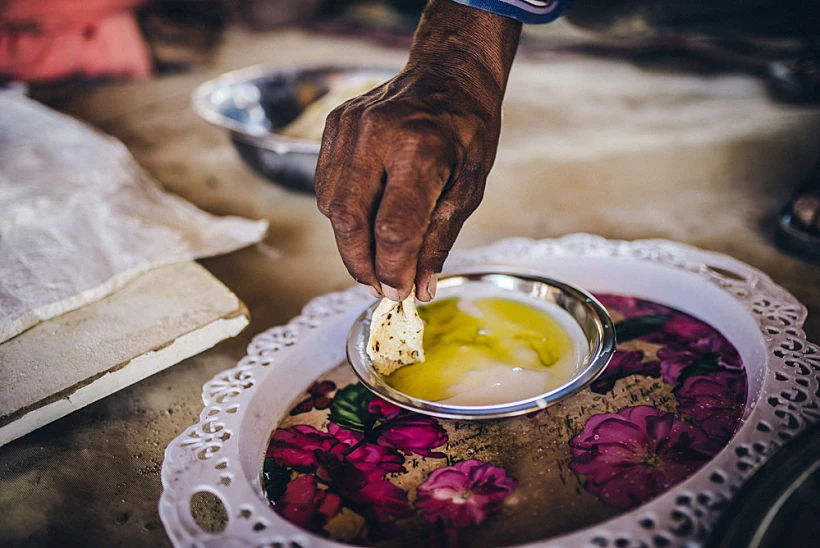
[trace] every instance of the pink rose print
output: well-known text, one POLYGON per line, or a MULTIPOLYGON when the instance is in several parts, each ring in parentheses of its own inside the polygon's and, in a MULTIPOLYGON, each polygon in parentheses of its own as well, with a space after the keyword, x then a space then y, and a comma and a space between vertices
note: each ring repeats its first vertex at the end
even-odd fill
POLYGON ((368 403, 368 412, 378 419, 385 420, 396 418, 401 414, 407 411, 396 405, 377 397, 368 403))
POLYGON ((612 390, 617 380, 629 376, 638 374, 650 377, 661 377, 660 362, 654 360, 644 363, 644 352, 639 350, 633 351, 627 351, 617 350, 601 376, 593 382, 590 388, 593 392, 604 394, 612 390))
POLYGON ((448 437, 442 426, 434 419, 430 417, 424 417, 413 414, 409 414, 388 420, 377 429, 379 435, 377 443, 382 446, 395 448, 409 455, 414 453, 423 457, 436 458, 446 458, 445 453, 430 451, 447 443, 448 437))
POLYGON ((646 341, 667 346, 658 352, 659 359, 663 360, 662 351, 668 359, 683 362, 687 361, 691 363, 702 357, 714 357, 720 365, 726 368, 742 368, 742 361, 736 350, 726 338, 713 328, 706 324, 688 316, 682 315, 676 315, 665 322, 659 331, 653 332, 641 338, 646 341))
POLYGON ((339 513, 341 509, 341 500, 339 496, 320 488, 315 478, 310 475, 304 475, 290 482, 285 493, 275 504, 275 510, 288 521, 313 532, 320 532, 327 522, 339 513))
POLYGON ((340 442, 350 447, 351 447, 361 442, 363 436, 361 434, 355 433, 340 427, 332 422, 328 424, 327 430, 329 434, 335 438, 340 442))
POLYGON ((394 449, 390 447, 371 444, 362 444, 355 448, 345 455, 346 459, 363 472, 371 479, 376 478, 380 478, 389 473, 397 473, 405 471, 404 465, 405 460, 403 456, 394 449))
POLYGON ((431 458, 444 458, 446 454, 430 451, 447 443, 448 437, 443 427, 434 418, 421 416, 410 412, 377 397, 368 403, 368 411, 378 420, 370 438, 380 445, 397 449, 408 455, 413 454, 431 458))
POLYGON ((628 297, 608 294, 596 294, 595 296, 607 309, 617 311, 625 315, 626 319, 652 315, 661 315, 672 314, 673 310, 665 306, 652 302, 632 297, 628 297))
POLYGON ((404 490, 387 480, 370 481, 366 486, 359 491, 347 494, 349 500, 365 505, 366 511, 372 513, 377 521, 386 522, 390 517, 399 518, 411 516, 415 512, 408 503, 407 494, 404 490))
POLYGON ((674 344, 683 341, 691 341, 693 342, 706 337, 710 337, 717 333, 711 326, 690 316, 681 314, 675 314, 665 322, 661 329, 643 337, 644 340, 655 342, 662 344, 674 344))
POLYGON ((369 478, 373 477, 380 478, 388 473, 404 471, 404 458, 393 448, 362 443, 360 436, 332 424, 327 434, 307 425, 299 425, 284 429, 277 429, 274 433, 267 454, 279 464, 301 472, 315 472, 319 466, 318 458, 329 454, 344 457, 344 461, 362 472, 369 478))
POLYGON ((418 487, 416 505, 422 512, 425 519, 434 523, 441 520, 445 528, 461 528, 482 523, 489 515, 498 511, 506 497, 516 490, 518 482, 506 473, 504 469, 476 460, 466 460, 455 465, 436 469, 425 482, 418 487))
POLYGON ((687 378, 675 391, 675 395, 679 403, 678 412, 688 416, 708 434, 727 441, 731 438, 738 426, 744 408, 747 391, 747 385, 745 376, 736 372, 720 372, 706 376, 695 376, 687 378))
POLYGON ((334 382, 325 380, 320 382, 316 381, 306 390, 308 397, 300 402, 291 410, 290 415, 293 416, 311 411, 312 409, 323 410, 328 408, 332 402, 332 398, 326 396, 337 388, 334 382))
POLYGON ((638 406, 611 413, 595 415, 588 419, 581 432, 569 441, 572 455, 570 469, 587 477, 585 489, 609 505, 624 509, 632 508, 661 494, 696 471, 721 449, 721 444, 709 438, 703 431, 673 414, 647 406, 638 406))
POLYGON ((708 374, 729 370, 742 371, 742 362, 734 349, 725 353, 719 350, 725 343, 725 339, 719 334, 713 338, 701 340, 702 344, 698 347, 692 346, 683 348, 667 347, 658 350, 657 355, 660 361, 661 372, 665 381, 670 384, 677 384, 685 371, 689 370, 688 376, 693 372, 690 368, 694 368, 695 374, 708 374))
MULTIPOLYGON (((371 513, 380 521, 386 520, 389 516, 398 517, 405 517, 412 513, 407 501, 407 495, 405 491, 394 485, 388 480, 382 479, 385 474, 384 467, 372 466, 369 473, 361 466, 361 462, 353 462, 343 455, 331 453, 317 454, 318 467, 315 476, 336 491, 347 501, 351 501, 365 506, 361 510, 366 513, 371 513)), ((377 454, 368 451, 369 456, 377 454)))
POLYGON ((328 452, 340 443, 339 439, 331 434, 319 431, 309 425, 299 425, 284 429, 277 429, 274 433, 265 456, 274 458, 277 463, 301 472, 312 472, 317 465, 313 451, 328 452))

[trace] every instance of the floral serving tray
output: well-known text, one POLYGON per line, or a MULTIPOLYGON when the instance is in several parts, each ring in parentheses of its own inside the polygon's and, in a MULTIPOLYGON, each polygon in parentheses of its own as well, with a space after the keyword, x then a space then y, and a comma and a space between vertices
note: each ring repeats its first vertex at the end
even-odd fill
POLYGON ((818 417, 820 354, 800 330, 806 309, 763 274, 731 258, 664 241, 612 242, 586 234, 551 240, 505 240, 489 247, 453 255, 447 267, 452 272, 495 266, 516 267, 575 283, 597 294, 618 323, 618 352, 602 376, 587 390, 532 416, 474 423, 437 420, 403 411, 373 396, 358 383, 344 360, 344 339, 353 320, 373 300, 359 289, 317 298, 292 323, 257 335, 243 361, 204 385, 202 418, 166 448, 160 514, 174 545, 329 546, 341 542, 381 546, 421 545, 666 546, 702 542, 725 504, 758 462, 818 417), (203 501, 209 501, 210 519, 203 519, 203 501))

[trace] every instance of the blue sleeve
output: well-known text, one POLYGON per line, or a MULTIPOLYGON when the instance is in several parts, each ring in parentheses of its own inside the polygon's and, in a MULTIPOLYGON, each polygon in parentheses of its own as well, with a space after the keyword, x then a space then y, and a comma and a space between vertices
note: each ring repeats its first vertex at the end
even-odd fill
POLYGON ((571 0, 451 0, 458 3, 487 11, 518 20, 525 24, 543 24, 551 22, 560 16, 565 10, 571 0))

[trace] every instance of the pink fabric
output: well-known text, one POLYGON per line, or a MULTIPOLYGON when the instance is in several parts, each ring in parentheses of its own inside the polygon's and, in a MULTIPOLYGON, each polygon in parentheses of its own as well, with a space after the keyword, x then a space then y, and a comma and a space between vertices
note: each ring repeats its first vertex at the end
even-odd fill
POLYGON ((151 73, 150 57, 134 16, 132 10, 145 0, 9 0, 0 4, 0 74, 8 78, 38 82, 53 80, 76 75, 91 77, 111 76, 121 78, 143 78, 151 73))

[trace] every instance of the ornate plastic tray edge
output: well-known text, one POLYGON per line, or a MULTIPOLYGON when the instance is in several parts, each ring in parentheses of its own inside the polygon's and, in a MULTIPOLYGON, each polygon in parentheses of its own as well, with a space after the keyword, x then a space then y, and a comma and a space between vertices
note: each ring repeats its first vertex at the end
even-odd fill
MULTIPOLYGON (((807 341, 801 328, 808 312, 795 298, 760 271, 727 256, 664 240, 614 241, 591 235, 578 234, 552 240, 506 239, 483 248, 452 254, 447 271, 545 256, 592 256, 643 260, 689 271, 714 283, 735 297, 752 315, 767 338, 767 368, 760 399, 727 447, 693 476, 660 497, 628 513, 589 528, 526 546, 691 546, 701 546, 721 510, 763 459, 820 417, 820 347, 807 341)), ((330 546, 338 544, 303 532, 271 512, 261 494, 261 485, 244 482, 238 447, 238 435, 244 409, 261 377, 271 373, 274 356, 283 357, 298 343, 301 334, 323 325, 328 319, 362 305, 369 299, 365 292, 358 288, 314 298, 288 325, 274 327, 254 337, 247 354, 234 368, 221 373, 203 385, 204 408, 198 423, 190 427, 167 446, 162 471, 163 492, 159 506, 160 516, 174 546, 289 546, 330 546), (203 491, 213 493, 226 505, 230 518, 226 529, 218 534, 205 533, 194 521, 189 507, 192 494, 203 491)))

